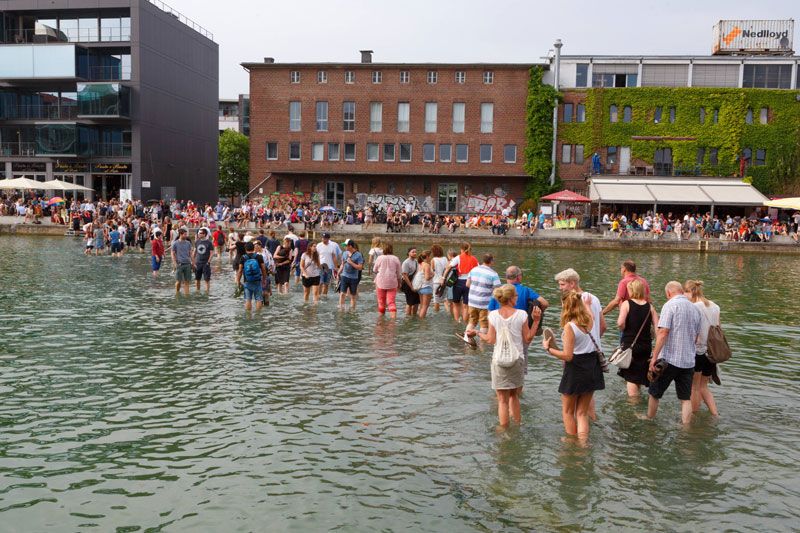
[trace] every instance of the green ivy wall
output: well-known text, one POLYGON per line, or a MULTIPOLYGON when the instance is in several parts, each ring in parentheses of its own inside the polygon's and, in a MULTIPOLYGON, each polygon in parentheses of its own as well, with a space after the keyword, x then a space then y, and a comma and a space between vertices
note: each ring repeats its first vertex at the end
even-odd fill
POLYGON ((563 143, 584 145, 587 154, 606 146, 631 146, 631 159, 638 159, 652 164, 656 148, 672 148, 673 165, 692 166, 696 163, 698 147, 706 147, 703 174, 729 176, 738 173, 737 157, 744 148, 752 148, 754 162, 756 149, 766 149, 766 165, 749 167, 746 174, 757 188, 766 194, 794 191, 800 182, 800 101, 796 100, 800 91, 783 90, 700 88, 614 88, 577 91, 585 93, 586 119, 584 123, 559 123, 559 138, 563 143), (631 140, 633 136, 690 137, 694 140, 631 140), (708 148, 718 148, 718 166, 709 165, 708 148), (759 114, 762 107, 769 108, 769 122, 765 126, 759 123, 759 114), (630 123, 622 122, 624 106, 632 106, 632 119, 630 123), (610 123, 610 105, 618 107, 618 122, 610 123), (659 124, 653 121, 656 106, 662 106, 662 118, 659 124), (673 105, 676 109, 675 123, 669 123, 669 109, 673 105), (753 124, 746 124, 747 108, 753 109, 753 124), (713 123, 712 115, 715 108, 719 109, 718 123, 713 123), (700 122, 700 107, 706 110, 705 123, 700 122))

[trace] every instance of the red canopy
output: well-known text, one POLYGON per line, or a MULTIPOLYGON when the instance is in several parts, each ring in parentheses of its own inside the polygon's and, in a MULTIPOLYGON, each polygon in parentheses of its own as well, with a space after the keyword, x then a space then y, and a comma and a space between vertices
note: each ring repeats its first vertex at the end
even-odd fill
POLYGON ((567 190, 563 190, 540 198, 541 201, 554 201, 563 202, 586 203, 591 203, 590 199, 572 191, 567 190))

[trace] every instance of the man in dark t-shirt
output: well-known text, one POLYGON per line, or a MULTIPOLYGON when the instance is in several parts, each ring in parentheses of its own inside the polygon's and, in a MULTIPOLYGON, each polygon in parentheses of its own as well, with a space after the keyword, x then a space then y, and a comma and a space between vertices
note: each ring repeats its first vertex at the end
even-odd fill
POLYGON ((201 228, 198 232, 197 238, 193 252, 193 264, 195 273, 196 289, 200 291, 201 279, 205 280, 206 290, 207 294, 210 290, 210 281, 211 273, 210 262, 214 252, 213 244, 209 237, 209 231, 205 228, 201 228))

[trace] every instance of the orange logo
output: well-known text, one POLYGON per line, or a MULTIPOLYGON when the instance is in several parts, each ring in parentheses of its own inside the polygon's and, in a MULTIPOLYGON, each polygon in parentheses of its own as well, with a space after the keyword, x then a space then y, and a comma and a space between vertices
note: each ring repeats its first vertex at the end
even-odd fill
POLYGON ((742 32, 738 26, 734 26, 732 30, 723 38, 724 43, 728 46, 730 46, 734 39, 739 36, 742 32))

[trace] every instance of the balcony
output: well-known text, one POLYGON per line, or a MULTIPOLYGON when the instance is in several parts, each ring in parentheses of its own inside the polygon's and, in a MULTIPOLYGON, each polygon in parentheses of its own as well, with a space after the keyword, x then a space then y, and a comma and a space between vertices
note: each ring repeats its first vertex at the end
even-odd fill
POLYGON ((90 83, 86 84, 78 84, 78 117, 92 117, 109 118, 128 117, 130 113, 130 88, 116 83, 90 83))
POLYGON ((10 157, 14 156, 23 157, 31 157, 36 155, 36 142, 7 142, 5 143, 0 143, 0 157, 10 157))
POLYGON ((81 154, 96 157, 130 157, 131 153, 131 143, 94 143, 87 146, 87 153, 81 154))
POLYGON ((31 105, 23 104, 21 105, 0 106, 0 120, 75 120, 78 115, 78 107, 73 105, 68 106, 46 105, 31 105))
POLYGON ((46 146, 38 142, 9 142, 0 144, 0 157, 47 157, 51 156, 100 157, 106 158, 117 157, 131 157, 131 143, 101 143, 79 144, 76 151, 74 143, 67 147, 55 149, 51 146, 46 146))
POLYGON ((34 44, 57 43, 125 42, 130 42, 130 28, 115 26, 103 28, 99 34, 97 28, 63 28, 59 30, 46 25, 38 25, 33 29, 29 28, 23 29, 13 29, 9 31, 3 44, 34 44))
POLYGON ((131 79, 130 54, 111 54, 70 44, 54 44, 52 45, 34 45, 0 46, 0 80, 70 80, 81 79, 91 81, 117 81, 131 79))

